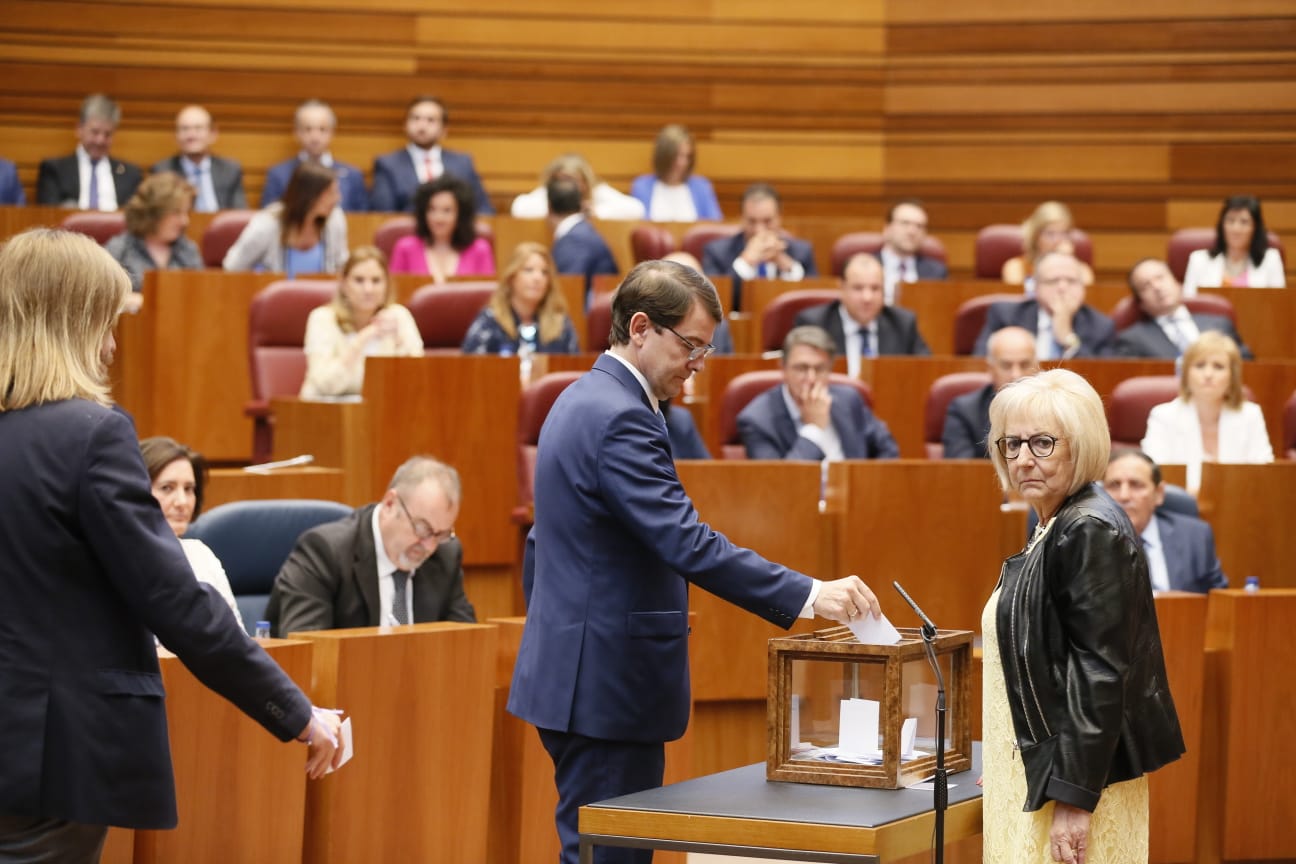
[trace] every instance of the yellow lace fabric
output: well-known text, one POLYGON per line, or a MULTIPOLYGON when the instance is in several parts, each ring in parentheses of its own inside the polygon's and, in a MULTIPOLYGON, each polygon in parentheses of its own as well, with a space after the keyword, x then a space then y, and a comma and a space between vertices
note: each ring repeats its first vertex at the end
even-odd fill
MULTIPOLYGON (((1026 779, 1021 760, 1013 748, 1015 736, 998 647, 995 614, 999 599, 999 590, 994 591, 982 613, 983 653, 983 863, 988 864, 1052 864, 1049 836, 1053 815, 1052 801, 1036 812, 1023 812, 1022 805, 1026 798, 1026 779)), ((1105 788, 1092 819, 1086 855, 1086 864, 1145 864, 1148 860, 1148 786, 1146 776, 1105 788)))

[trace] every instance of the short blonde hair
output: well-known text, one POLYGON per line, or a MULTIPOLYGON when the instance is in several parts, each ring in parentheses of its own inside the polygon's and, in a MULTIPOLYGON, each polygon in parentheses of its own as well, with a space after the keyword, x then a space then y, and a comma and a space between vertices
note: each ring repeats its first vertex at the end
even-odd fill
POLYGON ((106 368, 100 352, 132 286, 125 270, 91 238, 67 231, 41 228, 15 235, 0 248, 0 411, 21 409, 44 403, 80 397, 104 405, 111 404, 106 368))
POLYGON ((581 155, 574 153, 567 153, 557 157, 548 164, 540 176, 541 186, 547 186, 550 180, 557 176, 567 177, 578 180, 582 186, 582 200, 588 200, 599 182, 597 176, 590 165, 581 155))
POLYGON ((567 318, 566 299, 558 283, 556 266, 549 249, 542 244, 533 242, 522 242, 515 248, 510 259, 501 271, 498 284, 489 304, 501 329, 512 339, 519 338, 511 305, 512 285, 514 279, 532 255, 538 255, 545 261, 548 271, 548 287, 536 313, 538 328, 538 343, 544 344, 558 339, 562 334, 567 318))
POLYGON ((1179 386, 1181 398, 1186 402, 1190 401, 1192 395, 1188 378, 1188 371, 1194 363, 1209 354, 1222 353, 1228 358, 1230 377, 1229 387, 1225 395, 1225 404, 1232 409, 1239 409, 1244 401, 1242 378, 1242 358, 1236 342, 1227 335, 1218 331, 1205 331, 1185 350, 1182 362, 1179 386))
POLYGON ((1022 224, 1024 256, 1033 261, 1039 254, 1037 247, 1038 239, 1045 226, 1054 223, 1064 223, 1068 232, 1075 226, 1070 209, 1064 204, 1057 201, 1047 201, 1040 204, 1022 224))
POLYGON ((196 189, 180 175, 168 171, 150 175, 139 186, 124 208, 127 231, 140 238, 146 238, 156 230, 158 225, 165 216, 191 207, 196 195, 196 189))
POLYGON ((1053 369, 1007 384, 994 398, 990 407, 989 451, 1002 488, 1011 489, 1006 460, 996 443, 1004 434, 1008 418, 1024 414, 1056 424, 1056 435, 1067 440, 1074 467, 1074 473, 1068 495, 1103 477, 1110 454, 1110 433, 1101 398, 1091 385, 1080 375, 1066 369, 1053 369))

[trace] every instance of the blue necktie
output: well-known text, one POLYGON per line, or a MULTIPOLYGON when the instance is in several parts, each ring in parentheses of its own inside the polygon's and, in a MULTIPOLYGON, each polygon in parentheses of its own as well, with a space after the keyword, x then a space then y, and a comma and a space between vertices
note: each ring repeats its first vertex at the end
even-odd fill
POLYGON ((99 210, 99 191, 96 173, 99 160, 91 158, 90 162, 88 200, 87 209, 92 210, 99 210))

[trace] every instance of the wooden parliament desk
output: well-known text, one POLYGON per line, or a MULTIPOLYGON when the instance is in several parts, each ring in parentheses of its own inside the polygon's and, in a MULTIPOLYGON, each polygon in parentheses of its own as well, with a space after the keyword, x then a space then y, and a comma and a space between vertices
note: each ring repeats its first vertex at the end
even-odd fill
POLYGON ((1231 586, 1241 588, 1247 576, 1259 576, 1263 588, 1296 588, 1296 533, 1289 529, 1292 514, 1296 513, 1296 462, 1280 461, 1270 465, 1224 465, 1209 463, 1203 465, 1201 488, 1198 497, 1202 517, 1212 524, 1215 535, 1217 553, 1231 586))
POLYGON ((275 499, 309 499, 343 501, 345 475, 340 469, 311 466, 299 466, 260 472, 241 469, 210 469, 204 493, 204 508, 208 510, 219 505, 236 501, 275 499))
MULTIPOLYGON (((913 789, 881 790, 766 781, 763 762, 597 803, 580 808, 581 863, 591 864, 594 846, 626 846, 789 860, 878 864, 921 855, 932 846, 934 820, 931 791, 913 789)), ((980 775, 980 744, 975 744, 971 770, 951 775, 945 829, 947 845, 981 834, 981 792, 975 781, 980 775)))
POLYGON ((314 864, 362 861, 486 861, 489 815, 494 693, 498 628, 490 625, 445 622, 394 627, 362 628, 293 634, 314 644, 312 700, 318 705, 343 707, 354 722, 354 759, 339 771, 309 785, 303 859, 314 864))
MULTIPOLYGON (((169 739, 175 778, 179 826, 171 831, 126 831, 112 828, 103 861, 148 864, 168 862, 302 861, 303 826, 306 803, 305 746, 282 743, 234 706, 202 685, 174 655, 161 651, 160 664, 165 689, 169 739)), ((312 644, 297 640, 262 640, 263 647, 303 690, 311 688, 312 644)))

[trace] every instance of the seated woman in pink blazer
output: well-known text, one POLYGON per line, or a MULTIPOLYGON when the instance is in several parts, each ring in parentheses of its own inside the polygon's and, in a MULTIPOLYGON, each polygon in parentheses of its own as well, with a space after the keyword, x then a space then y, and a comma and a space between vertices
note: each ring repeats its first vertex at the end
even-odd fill
POLYGON ((452 276, 493 276, 495 272, 493 250, 488 240, 476 236, 475 220, 476 214, 473 192, 467 184, 454 175, 445 174, 419 186, 414 199, 414 213, 416 220, 416 234, 401 239, 394 247, 390 266, 391 272, 430 275, 435 283, 444 283, 452 276))
POLYGON ((1200 485, 1202 463, 1206 461, 1222 463, 1269 463, 1275 461, 1261 406, 1244 400, 1241 356, 1237 345, 1230 337, 1216 331, 1206 331, 1183 354, 1179 398, 1151 408, 1142 449, 1159 464, 1185 464, 1187 468, 1187 488, 1195 494, 1200 485))

